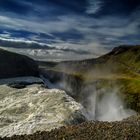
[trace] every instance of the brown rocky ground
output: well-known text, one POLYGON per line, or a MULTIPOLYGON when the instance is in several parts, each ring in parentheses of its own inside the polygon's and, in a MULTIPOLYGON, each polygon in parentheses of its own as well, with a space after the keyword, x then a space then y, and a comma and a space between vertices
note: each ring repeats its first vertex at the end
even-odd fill
POLYGON ((92 122, 87 122, 77 125, 73 125, 65 127, 61 127, 60 129, 55 129, 49 132, 36 132, 35 134, 18 136, 14 136, 10 138, 1 138, 1 140, 140 140, 140 115, 137 116, 129 118, 119 122, 110 122, 112 123, 106 122, 98 122, 90 121, 92 122))

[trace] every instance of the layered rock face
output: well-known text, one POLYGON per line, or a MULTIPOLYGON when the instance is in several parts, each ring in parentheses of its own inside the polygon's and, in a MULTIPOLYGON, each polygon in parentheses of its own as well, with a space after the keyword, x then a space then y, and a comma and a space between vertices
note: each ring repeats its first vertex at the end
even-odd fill
POLYGON ((38 76, 39 72, 38 74, 38 67, 35 61, 34 61, 28 57, 23 55, 18 54, 6 51, 7 50, 0 49, 0 78, 19 77, 17 76, 38 76))
POLYGON ((77 124, 82 122, 86 120, 82 113, 82 106, 78 103, 76 102, 63 91, 62 90, 54 89, 47 89, 38 84, 36 84, 30 85, 24 88, 20 89, 13 88, 3 84, 4 85, 0 85, 0 136, 2 137, 7 136, 26 134, 31 134, 36 132, 37 131, 47 131, 69 124, 77 124))

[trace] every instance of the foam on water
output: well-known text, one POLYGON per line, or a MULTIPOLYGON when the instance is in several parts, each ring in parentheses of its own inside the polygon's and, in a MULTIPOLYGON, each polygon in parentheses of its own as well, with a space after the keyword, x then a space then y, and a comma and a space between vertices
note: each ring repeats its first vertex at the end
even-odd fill
POLYGON ((62 90, 52 89, 47 89, 43 88, 39 85, 33 85, 26 87, 28 88, 21 89, 17 89, 11 88, 5 85, 0 85, 0 136, 4 137, 5 136, 11 136, 15 134, 18 135, 25 134, 29 134, 33 133, 37 131, 41 131, 45 130, 47 131, 67 124, 71 124, 74 119, 76 122, 76 117, 78 116, 82 118, 83 117, 81 112, 80 111, 82 107, 81 105, 76 102, 63 91, 62 90), (72 115, 76 112, 77 112, 77 116, 72 115))

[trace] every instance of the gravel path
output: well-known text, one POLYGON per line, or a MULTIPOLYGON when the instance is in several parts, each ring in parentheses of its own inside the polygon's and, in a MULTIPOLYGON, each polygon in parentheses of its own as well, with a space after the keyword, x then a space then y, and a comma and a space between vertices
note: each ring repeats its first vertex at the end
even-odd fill
POLYGON ((49 132, 37 132, 34 134, 30 135, 18 136, 14 136, 10 138, 3 138, 3 140, 140 140, 140 114, 139 116, 131 117, 125 120, 118 122, 110 122, 112 123, 106 122, 96 122, 90 121, 92 122, 86 122, 79 125, 73 125, 65 127, 61 127, 60 129, 55 129, 49 132))

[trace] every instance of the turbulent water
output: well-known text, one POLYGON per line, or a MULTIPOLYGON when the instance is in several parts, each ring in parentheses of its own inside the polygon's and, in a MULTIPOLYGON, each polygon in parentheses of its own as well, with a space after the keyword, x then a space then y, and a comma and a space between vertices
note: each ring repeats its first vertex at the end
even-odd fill
POLYGON ((67 124, 75 124, 80 122, 78 121, 85 121, 85 119, 81 112, 82 106, 78 103, 74 101, 71 97, 67 95, 64 91, 55 89, 47 89, 36 84, 37 85, 31 85, 26 88, 20 89, 16 89, 9 87, 5 85, 0 85, 0 136, 4 137, 5 136, 10 136, 15 134, 17 135, 35 133, 33 132, 45 130, 47 131, 67 124))

